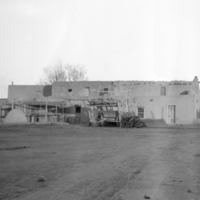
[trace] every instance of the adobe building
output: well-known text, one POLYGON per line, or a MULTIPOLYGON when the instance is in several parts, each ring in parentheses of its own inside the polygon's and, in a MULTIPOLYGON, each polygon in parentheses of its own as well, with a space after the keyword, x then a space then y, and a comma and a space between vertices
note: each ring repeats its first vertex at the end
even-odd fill
POLYGON ((36 85, 32 86, 28 85, 10 85, 8 89, 8 100, 12 107, 13 108, 21 109, 25 114, 29 122, 64 121, 69 120, 70 116, 74 117, 74 123, 89 123, 88 109, 89 111, 88 101, 92 99, 114 99, 118 101, 120 111, 124 111, 135 112, 140 117, 145 120, 162 121, 168 124, 192 124, 200 122, 200 105, 199 82, 196 76, 193 81, 174 81, 168 82, 160 81, 156 82, 152 81, 90 81, 68 82, 55 82, 51 85, 44 86, 36 85))
POLYGON ((199 82, 196 76, 193 81, 182 81, 160 82, 131 81, 118 82, 117 87, 117 91, 116 95, 119 98, 124 99, 124 95, 126 95, 128 107, 128 110, 135 112, 139 116, 144 119, 157 120, 162 120, 168 124, 191 124, 198 123, 200 118, 200 101, 199 86, 199 82))
POLYGON ((8 101, 8 99, 2 98, 0 100, 0 123, 3 123, 5 119, 5 118, 11 109, 11 107, 8 101))
POLYGON ((105 98, 110 98, 112 90, 112 97, 114 97, 114 93, 113 88, 114 82, 104 81, 82 81, 80 82, 56 82, 51 85, 42 86, 40 85, 10 85, 8 89, 8 100, 14 109, 19 109, 25 113, 28 122, 53 122, 66 121, 76 123, 89 123, 88 104, 88 99, 105 98))

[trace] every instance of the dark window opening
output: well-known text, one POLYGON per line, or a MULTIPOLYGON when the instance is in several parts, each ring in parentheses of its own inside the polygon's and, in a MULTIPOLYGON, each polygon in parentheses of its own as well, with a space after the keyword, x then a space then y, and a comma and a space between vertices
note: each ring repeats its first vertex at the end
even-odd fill
POLYGON ((72 92, 72 89, 68 89, 68 92, 72 92))
POLYGON ((144 118, 144 107, 138 107, 138 117, 140 118, 144 118))
POLYGON ((104 88, 104 94, 108 94, 108 88, 104 88))
POLYGON ((80 106, 76 106, 75 109, 75 113, 81 113, 81 107, 80 106))

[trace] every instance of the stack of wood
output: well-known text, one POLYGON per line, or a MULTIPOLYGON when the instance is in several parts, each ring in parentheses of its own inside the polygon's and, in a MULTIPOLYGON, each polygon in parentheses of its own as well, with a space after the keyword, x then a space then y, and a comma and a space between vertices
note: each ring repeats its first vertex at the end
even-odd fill
POLYGON ((134 112, 125 112, 127 113, 122 113, 121 116, 121 127, 124 128, 135 128, 133 127, 138 128, 147 127, 145 123, 137 116, 136 116, 134 112))

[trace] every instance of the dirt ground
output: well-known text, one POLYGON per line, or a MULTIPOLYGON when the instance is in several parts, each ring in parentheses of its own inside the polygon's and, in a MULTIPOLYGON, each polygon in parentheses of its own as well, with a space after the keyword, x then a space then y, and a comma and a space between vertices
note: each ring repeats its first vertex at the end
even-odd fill
POLYGON ((0 125, 0 199, 41 200, 137 200, 145 199, 166 200, 200 200, 200 128, 156 128, 128 129, 103 127, 92 127, 73 125, 40 125, 10 126, 0 125))

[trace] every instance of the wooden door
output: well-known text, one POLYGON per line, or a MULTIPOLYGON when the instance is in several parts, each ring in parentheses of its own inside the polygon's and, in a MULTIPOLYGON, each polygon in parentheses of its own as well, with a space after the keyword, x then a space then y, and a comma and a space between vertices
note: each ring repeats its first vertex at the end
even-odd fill
POLYGON ((174 124, 175 122, 176 110, 176 106, 174 105, 168 105, 168 123, 170 124, 174 124))

